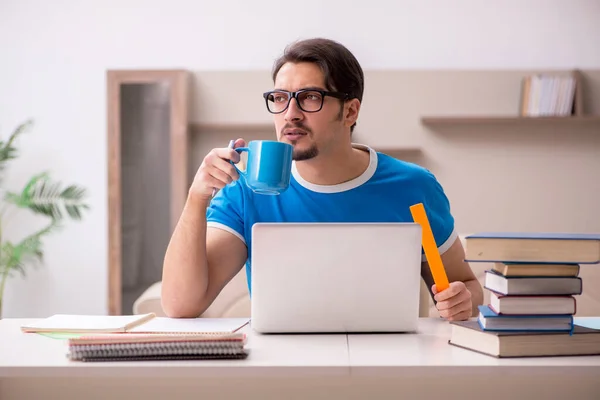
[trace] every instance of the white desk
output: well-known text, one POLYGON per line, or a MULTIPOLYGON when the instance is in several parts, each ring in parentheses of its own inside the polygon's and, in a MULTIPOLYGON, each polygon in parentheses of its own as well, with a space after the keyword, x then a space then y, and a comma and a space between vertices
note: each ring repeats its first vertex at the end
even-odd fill
POLYGON ((448 345, 450 325, 438 319, 421 319, 418 334, 358 335, 258 335, 248 329, 250 355, 247 360, 126 362, 89 363, 73 362, 66 359, 66 341, 20 332, 19 327, 30 320, 8 319, 0 321, 0 399, 130 399, 134 396, 144 399, 208 398, 265 399, 350 399, 419 398, 435 396, 443 399, 484 397, 488 399, 526 398, 563 399, 600 399, 600 356, 515 359, 497 359, 448 345))

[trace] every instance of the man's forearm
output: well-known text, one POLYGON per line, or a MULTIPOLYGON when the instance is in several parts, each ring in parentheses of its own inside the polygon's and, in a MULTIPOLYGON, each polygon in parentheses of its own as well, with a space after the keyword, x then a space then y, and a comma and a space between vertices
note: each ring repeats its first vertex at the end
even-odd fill
POLYGON ((465 285, 471 293, 472 309, 472 317, 478 316, 479 311, 477 307, 483 303, 483 291, 481 285, 477 279, 465 281, 465 285))
POLYGON ((206 202, 188 197, 182 214, 175 228, 165 254, 163 269, 162 286, 162 305, 166 314, 172 317, 189 317, 196 316, 198 307, 206 293, 208 285, 208 270, 206 252, 206 202))

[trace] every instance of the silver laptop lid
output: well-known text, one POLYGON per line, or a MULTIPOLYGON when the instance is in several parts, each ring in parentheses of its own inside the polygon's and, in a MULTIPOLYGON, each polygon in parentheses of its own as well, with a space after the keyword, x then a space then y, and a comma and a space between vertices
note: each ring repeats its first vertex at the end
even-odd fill
POLYGON ((251 308, 252 328, 260 332, 364 332, 413 331, 418 321, 421 261, 421 226, 413 223, 258 223, 253 226, 251 283, 252 291, 251 308))

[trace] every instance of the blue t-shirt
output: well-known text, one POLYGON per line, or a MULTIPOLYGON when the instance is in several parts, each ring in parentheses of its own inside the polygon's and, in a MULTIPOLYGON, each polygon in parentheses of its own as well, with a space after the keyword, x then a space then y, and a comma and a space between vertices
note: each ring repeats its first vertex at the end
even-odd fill
POLYGON ((248 258, 246 264, 246 272, 249 291, 251 287, 251 240, 252 224, 259 222, 413 222, 410 206, 417 203, 423 203, 437 244, 441 254, 447 250, 457 237, 454 227, 454 219, 451 213, 449 202, 441 186, 432 173, 420 166, 393 158, 362 145, 354 144, 354 148, 360 148, 370 152, 370 162, 367 169, 357 178, 337 185, 316 185, 306 181, 299 175, 294 162, 292 168, 292 176, 289 188, 278 196, 272 196, 256 194, 246 186, 243 176, 238 180, 226 186, 213 198, 207 210, 207 226, 217 227, 231 232, 246 244, 248 251, 248 258))

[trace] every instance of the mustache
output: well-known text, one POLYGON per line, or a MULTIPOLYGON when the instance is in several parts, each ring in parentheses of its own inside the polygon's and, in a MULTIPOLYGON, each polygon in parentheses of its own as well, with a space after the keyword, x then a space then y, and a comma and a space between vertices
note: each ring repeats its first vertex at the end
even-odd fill
POLYGON ((291 123, 287 123, 281 128, 280 132, 283 136, 283 132, 287 129, 300 129, 306 132, 307 133, 312 133, 311 129, 303 124, 301 123, 289 124, 291 123))

